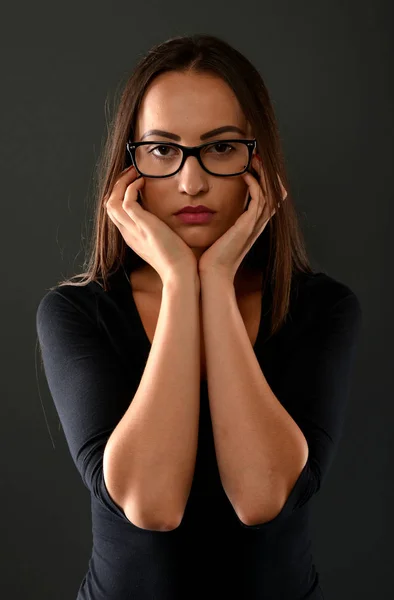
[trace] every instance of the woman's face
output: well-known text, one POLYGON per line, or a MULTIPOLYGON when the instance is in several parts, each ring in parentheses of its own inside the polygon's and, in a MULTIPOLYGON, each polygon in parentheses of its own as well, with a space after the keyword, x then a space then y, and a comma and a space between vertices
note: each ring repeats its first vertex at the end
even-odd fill
MULTIPOLYGON (((174 142, 188 146, 194 146, 211 141, 231 139, 253 139, 252 131, 231 88, 221 79, 212 75, 170 72, 157 76, 146 91, 138 115, 135 134, 135 141, 151 141, 174 142), (229 131, 215 135, 202 141, 199 137, 212 130, 224 126, 237 126, 243 133, 229 131), (175 140, 161 135, 150 135, 141 140, 146 131, 157 129, 177 135, 179 139, 175 140)), ((232 226, 245 209, 249 194, 248 186, 241 176, 222 177, 209 174, 200 165, 195 157, 188 157, 182 169, 173 176, 166 178, 153 178, 145 177, 144 187, 140 194, 143 207, 163 221, 181 237, 199 259, 202 253, 232 226), (202 204, 216 211, 209 223, 196 225, 183 223, 175 213, 185 206, 202 204)))

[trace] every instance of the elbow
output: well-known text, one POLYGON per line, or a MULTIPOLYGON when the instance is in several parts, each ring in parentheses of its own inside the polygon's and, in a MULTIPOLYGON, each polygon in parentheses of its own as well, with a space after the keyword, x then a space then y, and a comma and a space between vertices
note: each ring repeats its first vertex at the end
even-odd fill
POLYGON ((137 528, 152 531, 170 531, 176 529, 180 524, 183 518, 183 514, 184 510, 179 510, 179 502, 174 502, 172 497, 166 502, 166 506, 171 505, 171 510, 160 506, 151 507, 145 498, 163 496, 155 491, 151 490, 143 495, 132 493, 131 495, 130 489, 125 489, 125 484, 126 478, 123 472, 109 469, 111 465, 108 458, 108 449, 104 454, 104 480, 109 493, 111 497, 117 504, 121 508, 129 522, 137 528))
POLYGON ((264 515, 258 514, 259 515, 254 514, 254 515, 237 511, 238 517, 242 524, 248 526, 262 525, 276 518, 280 513, 281 509, 276 506, 275 508, 269 511, 265 511, 264 515))
POLYGON ((273 499, 271 503, 263 507, 263 503, 260 501, 260 510, 256 507, 256 503, 254 503, 255 510, 244 511, 241 515, 237 510, 238 516, 242 523, 248 526, 262 525, 269 522, 289 514, 296 508, 303 505, 313 493, 314 487, 311 485, 309 464, 307 459, 303 467, 298 469, 291 479, 284 479, 281 484, 280 488, 277 487, 267 496, 273 499))
POLYGON ((131 502, 125 503, 124 511, 127 518, 132 524, 141 529, 152 531, 161 531, 159 532, 171 531, 178 528, 183 518, 183 513, 181 516, 177 515, 175 519, 171 514, 163 514, 163 511, 142 509, 141 506, 131 502))

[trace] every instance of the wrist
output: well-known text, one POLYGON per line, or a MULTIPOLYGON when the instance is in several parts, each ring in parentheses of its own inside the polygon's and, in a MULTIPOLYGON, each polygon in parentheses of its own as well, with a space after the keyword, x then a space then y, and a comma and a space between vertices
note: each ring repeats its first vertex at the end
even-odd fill
POLYGON ((163 282, 163 288, 170 290, 177 290, 186 288, 194 290, 197 293, 199 293, 201 284, 200 279, 196 270, 190 269, 174 274, 168 276, 163 282))

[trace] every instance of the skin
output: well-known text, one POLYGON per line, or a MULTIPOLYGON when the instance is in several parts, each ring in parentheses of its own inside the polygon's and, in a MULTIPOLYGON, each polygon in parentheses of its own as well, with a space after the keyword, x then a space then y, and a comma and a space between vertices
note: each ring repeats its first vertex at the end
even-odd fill
MULTIPOLYGON (((140 141, 145 132, 151 129, 159 129, 179 135, 181 139, 177 143, 192 146, 211 141, 241 138, 253 139, 253 133, 233 91, 222 79, 212 75, 204 74, 170 72, 159 75, 147 89, 140 108, 136 125, 135 141, 140 141), (200 139, 200 135, 223 125, 235 125, 245 131, 246 136, 235 132, 225 132, 205 140, 200 139)), ((241 175, 227 178, 211 175, 202 169, 195 157, 188 157, 181 171, 171 177, 163 179, 145 178, 145 185, 140 194, 143 207, 163 221, 180 236, 193 252, 197 261, 203 253, 208 248, 232 226, 245 209, 250 190, 241 175), (194 226, 183 224, 174 213, 187 204, 203 204, 217 211, 209 224, 194 226)), ((162 282, 157 272, 149 265, 144 265, 133 276, 137 285, 147 291, 158 292, 162 291, 162 282)), ((239 269, 234 280, 235 291, 241 294, 261 284, 261 274, 239 269)), ((156 140, 166 142, 176 141, 156 134, 145 137, 143 141, 156 140)))

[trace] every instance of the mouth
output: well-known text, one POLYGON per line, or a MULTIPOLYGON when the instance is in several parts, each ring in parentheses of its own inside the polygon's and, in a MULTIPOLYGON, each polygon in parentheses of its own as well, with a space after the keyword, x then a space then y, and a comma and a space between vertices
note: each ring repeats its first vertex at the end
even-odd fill
POLYGON ((212 219, 215 213, 211 211, 199 212, 190 212, 180 211, 176 216, 185 224, 200 224, 209 223, 212 219))
POLYGON ((214 213, 215 211, 203 205, 200 205, 195 207, 191 206, 187 206, 181 209, 177 212, 176 211, 175 215, 184 214, 189 214, 210 213, 214 213))

